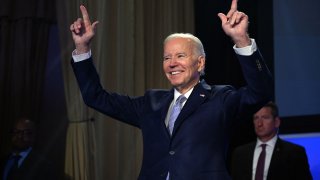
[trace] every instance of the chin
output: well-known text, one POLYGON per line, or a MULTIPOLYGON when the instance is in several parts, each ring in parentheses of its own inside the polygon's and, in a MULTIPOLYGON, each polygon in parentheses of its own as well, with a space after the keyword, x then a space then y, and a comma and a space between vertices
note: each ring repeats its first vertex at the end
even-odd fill
POLYGON ((169 79, 170 83, 174 86, 182 85, 181 84, 181 82, 174 79, 169 79))
POLYGON ((171 81, 172 86, 175 86, 173 87, 177 88, 182 86, 182 83, 172 82, 171 81))

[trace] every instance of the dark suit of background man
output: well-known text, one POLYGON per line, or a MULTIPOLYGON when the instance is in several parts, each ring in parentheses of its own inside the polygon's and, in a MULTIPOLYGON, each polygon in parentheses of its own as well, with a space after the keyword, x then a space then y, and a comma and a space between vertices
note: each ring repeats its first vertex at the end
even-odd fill
POLYGON ((36 133, 35 123, 27 118, 21 118, 16 122, 12 132, 12 143, 13 149, 11 153, 6 157, 1 159, 1 179, 6 180, 57 180, 57 173, 50 162, 37 151, 33 146, 35 141, 36 133), (15 159, 17 159, 17 163, 15 166, 15 159))
POLYGON ((70 27, 76 48, 73 54, 73 61, 72 65, 85 102, 89 106, 113 118, 132 125, 141 129, 143 138, 143 159, 139 180, 156 180, 160 179, 183 180, 200 180, 215 179, 220 180, 231 179, 226 169, 226 155, 231 122, 238 114, 243 112, 249 107, 268 102, 271 98, 272 86, 272 78, 257 48, 255 41, 247 35, 248 17, 244 13, 237 11, 237 1, 233 0, 230 10, 227 15, 219 13, 223 30, 235 42, 235 49, 248 85, 244 88, 237 90, 228 85, 216 92, 215 86, 208 86, 204 81, 200 81, 200 75, 204 73, 205 63, 205 54, 202 44, 199 39, 190 34, 173 34, 164 40, 163 70, 173 87, 171 90, 150 90, 140 97, 131 97, 105 91, 100 84, 98 75, 94 67, 90 53, 90 42, 93 37, 97 21, 91 24, 88 14, 84 6, 80 6, 83 18, 75 21, 70 27), (168 131, 167 126, 175 101, 182 94, 188 99, 182 103, 183 107, 175 122, 172 134, 168 131), (86 57, 81 59, 78 55, 86 57))
POLYGON ((236 148, 233 154, 232 163, 232 178, 235 180, 247 180, 254 179, 256 172, 258 157, 261 151, 261 144, 266 144, 266 156, 263 174, 263 180, 308 180, 312 179, 311 173, 309 168, 308 159, 304 147, 280 139, 277 135, 278 129, 280 125, 280 119, 278 116, 278 109, 275 103, 270 102, 257 112, 254 114, 253 119, 254 126, 257 137, 257 141, 236 148))

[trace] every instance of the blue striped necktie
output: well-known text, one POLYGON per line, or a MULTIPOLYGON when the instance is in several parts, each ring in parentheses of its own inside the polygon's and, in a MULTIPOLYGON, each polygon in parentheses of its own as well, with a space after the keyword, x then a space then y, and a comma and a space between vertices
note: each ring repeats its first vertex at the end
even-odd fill
POLYGON ((182 108, 183 104, 183 102, 188 98, 184 97, 186 96, 180 95, 177 99, 174 105, 173 105, 171 113, 169 119, 168 123, 168 127, 170 134, 172 134, 174 126, 174 124, 182 108))

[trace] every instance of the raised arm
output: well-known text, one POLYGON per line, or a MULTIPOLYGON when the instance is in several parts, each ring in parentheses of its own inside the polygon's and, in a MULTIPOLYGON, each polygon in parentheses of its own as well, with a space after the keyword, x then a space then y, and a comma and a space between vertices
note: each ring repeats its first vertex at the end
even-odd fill
POLYGON ((98 21, 96 21, 93 23, 91 23, 88 12, 87 12, 86 8, 82 5, 80 6, 80 10, 82 14, 82 18, 79 18, 70 25, 70 30, 72 33, 72 35, 76 48, 75 54, 80 54, 88 52, 90 49, 90 43, 93 38, 95 34, 95 30, 98 23, 98 21))
POLYGON ((249 21, 248 20, 248 16, 244 13, 237 10, 237 0, 232 0, 231 7, 227 15, 220 13, 218 15, 221 21, 224 32, 229 36, 230 36, 233 41, 238 48, 244 47, 249 45, 251 44, 249 36, 247 32, 248 28, 249 21))

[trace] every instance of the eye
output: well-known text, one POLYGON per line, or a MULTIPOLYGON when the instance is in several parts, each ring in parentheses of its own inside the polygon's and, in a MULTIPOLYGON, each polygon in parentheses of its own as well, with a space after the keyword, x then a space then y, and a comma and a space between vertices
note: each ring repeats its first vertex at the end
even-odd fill
POLYGON ((264 118, 264 119, 269 120, 273 119, 272 118, 271 116, 267 116, 265 117, 264 118))
POLYGON ((184 54, 179 54, 176 56, 180 59, 181 58, 185 58, 187 56, 184 54))
POLYGON ((170 60, 172 58, 169 56, 164 56, 163 59, 163 61, 170 60))

